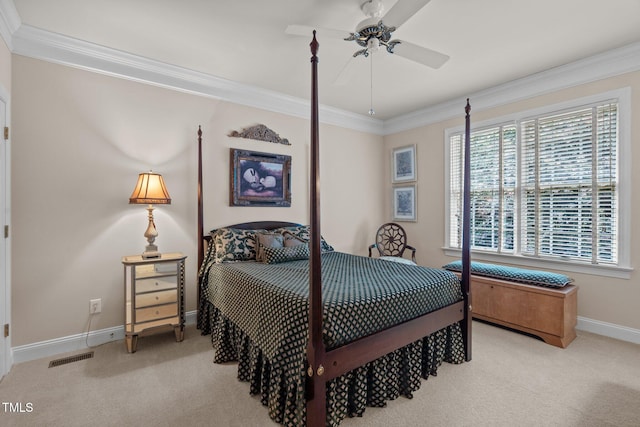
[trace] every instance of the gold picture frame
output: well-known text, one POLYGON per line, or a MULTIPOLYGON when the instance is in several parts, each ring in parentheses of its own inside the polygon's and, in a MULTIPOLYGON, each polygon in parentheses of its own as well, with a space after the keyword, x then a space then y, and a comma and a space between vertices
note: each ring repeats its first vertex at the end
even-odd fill
POLYGON ((291 171, 291 156, 243 150, 230 148, 230 206, 260 206, 291 207, 291 189, 290 185, 291 171))

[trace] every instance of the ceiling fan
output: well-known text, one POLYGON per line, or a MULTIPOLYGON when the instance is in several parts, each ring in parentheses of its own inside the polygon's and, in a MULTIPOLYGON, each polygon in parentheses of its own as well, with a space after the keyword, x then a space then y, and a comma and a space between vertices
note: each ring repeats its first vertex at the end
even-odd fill
POLYGON ((340 38, 346 41, 354 41, 362 48, 354 53, 353 57, 362 56, 366 57, 384 47, 388 53, 397 55, 432 68, 437 69, 449 60, 449 56, 439 52, 401 40, 391 39, 392 34, 404 23, 427 4, 431 0, 399 0, 383 17, 384 7, 381 0, 368 0, 361 5, 361 9, 368 18, 365 19, 358 24, 354 32, 331 29, 316 28, 300 25, 289 25, 285 31, 286 34, 308 36, 315 28, 320 36, 331 38, 340 38))

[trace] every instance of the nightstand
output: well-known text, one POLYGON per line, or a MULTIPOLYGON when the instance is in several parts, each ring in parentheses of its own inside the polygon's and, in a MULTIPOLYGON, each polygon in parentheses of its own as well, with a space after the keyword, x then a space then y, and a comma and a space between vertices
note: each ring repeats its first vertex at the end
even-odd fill
POLYGON ((125 303, 125 328, 126 346, 129 353, 136 352, 138 335, 150 330, 169 326, 173 327, 176 341, 181 342, 184 337, 184 288, 185 262, 186 256, 180 253, 166 253, 157 258, 143 259, 141 255, 126 256, 121 259, 124 267, 125 303))

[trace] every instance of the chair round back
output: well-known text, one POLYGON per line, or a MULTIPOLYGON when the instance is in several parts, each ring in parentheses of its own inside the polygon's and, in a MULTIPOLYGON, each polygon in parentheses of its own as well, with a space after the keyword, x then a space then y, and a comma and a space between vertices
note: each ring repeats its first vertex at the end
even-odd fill
POLYGON ((376 246, 381 256, 402 256, 407 243, 407 239, 405 231, 401 226, 395 223, 386 223, 379 227, 376 236, 376 246))

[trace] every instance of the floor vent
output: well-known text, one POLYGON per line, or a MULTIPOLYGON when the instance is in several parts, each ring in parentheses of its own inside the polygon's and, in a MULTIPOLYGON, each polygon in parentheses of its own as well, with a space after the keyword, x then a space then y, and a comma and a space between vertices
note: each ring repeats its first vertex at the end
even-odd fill
POLYGON ((84 353, 55 360, 49 362, 49 368, 55 367, 75 362, 82 360, 93 358, 95 352, 91 351, 91 352, 84 353))

